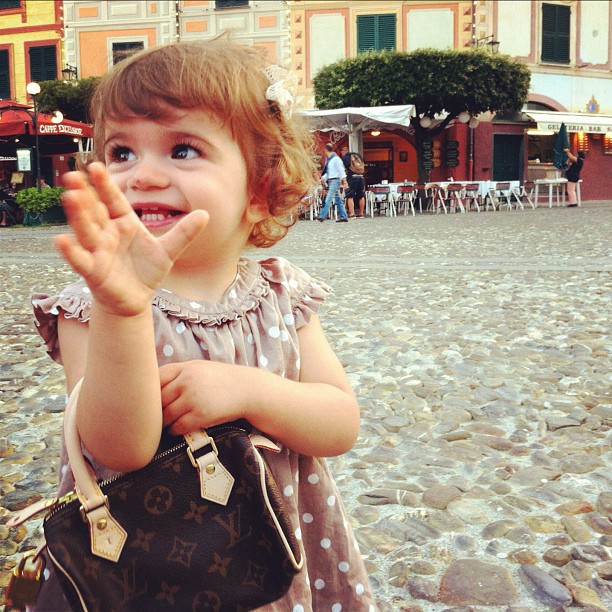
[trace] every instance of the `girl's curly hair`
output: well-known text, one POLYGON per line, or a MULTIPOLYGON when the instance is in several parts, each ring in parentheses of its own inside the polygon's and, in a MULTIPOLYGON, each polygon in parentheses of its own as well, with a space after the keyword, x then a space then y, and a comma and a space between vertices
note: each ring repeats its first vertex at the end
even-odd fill
POLYGON ((270 83, 263 70, 269 64, 260 50, 220 39, 204 42, 180 42, 139 51, 118 64, 102 79, 93 96, 90 110, 94 125, 94 152, 96 159, 104 160, 103 146, 106 121, 133 116, 160 118, 168 113, 168 106, 183 109, 203 109, 217 116, 230 130, 240 147, 246 162, 249 193, 267 201, 269 216, 255 225, 249 238, 249 244, 258 247, 269 247, 285 236, 298 217, 297 212, 303 199, 317 182, 313 140, 302 119, 294 113, 291 118, 282 112, 276 103, 266 100, 266 90, 270 83))

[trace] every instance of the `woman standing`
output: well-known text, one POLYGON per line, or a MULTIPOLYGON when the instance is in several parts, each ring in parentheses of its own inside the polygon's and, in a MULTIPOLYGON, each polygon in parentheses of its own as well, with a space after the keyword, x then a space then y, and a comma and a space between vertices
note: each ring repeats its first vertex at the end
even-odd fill
POLYGON ((563 149, 571 162, 570 167, 566 170, 568 201, 568 207, 577 207, 577 184, 580 178, 580 174, 583 166, 583 161, 586 155, 584 151, 579 151, 577 157, 571 153, 569 149, 563 149))

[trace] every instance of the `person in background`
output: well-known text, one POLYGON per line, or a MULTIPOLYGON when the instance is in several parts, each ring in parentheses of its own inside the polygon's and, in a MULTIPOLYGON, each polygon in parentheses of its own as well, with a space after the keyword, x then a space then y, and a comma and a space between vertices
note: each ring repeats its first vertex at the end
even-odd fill
POLYGON ((345 195, 349 218, 355 218, 355 204, 358 204, 359 213, 358 218, 364 218, 365 202, 365 180, 364 176, 365 164, 362 156, 358 153, 348 151, 348 148, 345 144, 341 149, 341 155, 346 171, 348 178, 348 189, 345 195), (356 156, 358 166, 351 163, 355 158, 351 156, 356 156))
POLYGON ((348 222, 348 218, 340 194, 340 187, 348 188, 345 168, 341 158, 334 152, 332 143, 325 144, 325 152, 327 160, 322 177, 322 183, 327 189, 327 193, 324 204, 317 218, 318 221, 323 222, 327 216, 332 203, 336 204, 338 211, 339 218, 336 222, 348 222))
POLYGON ((565 173, 567 180, 568 207, 577 207, 577 184, 580 179, 580 174, 583 167, 583 160, 585 159, 586 155, 584 151, 579 151, 577 156, 573 155, 570 150, 568 148, 564 149, 571 163, 565 173))

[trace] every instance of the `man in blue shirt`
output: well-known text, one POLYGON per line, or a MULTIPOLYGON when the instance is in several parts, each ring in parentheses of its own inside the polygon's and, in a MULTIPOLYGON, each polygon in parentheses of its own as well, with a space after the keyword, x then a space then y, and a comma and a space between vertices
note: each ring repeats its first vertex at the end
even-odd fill
POLYGON ((328 192, 323 206, 317 218, 318 221, 323 222, 327 216, 333 201, 337 205, 338 217, 337 222, 348 222, 348 218, 340 194, 340 187, 348 188, 348 184, 346 178, 346 173, 344 164, 342 160, 333 150, 333 145, 329 143, 325 145, 325 151, 327 159, 322 177, 322 184, 327 187, 328 192))

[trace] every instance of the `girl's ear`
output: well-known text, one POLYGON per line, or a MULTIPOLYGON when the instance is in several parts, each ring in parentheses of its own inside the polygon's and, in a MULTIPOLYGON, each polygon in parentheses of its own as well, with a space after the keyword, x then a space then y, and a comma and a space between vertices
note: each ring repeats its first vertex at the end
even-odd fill
POLYGON ((266 180, 261 182, 258 186, 257 192, 251 196, 246 214, 248 222, 253 224, 257 223, 270 216, 268 200, 268 180, 266 180))
POLYGON ((250 201, 246 213, 246 219, 251 224, 255 224, 265 219, 270 216, 267 200, 257 196, 253 196, 250 201))

